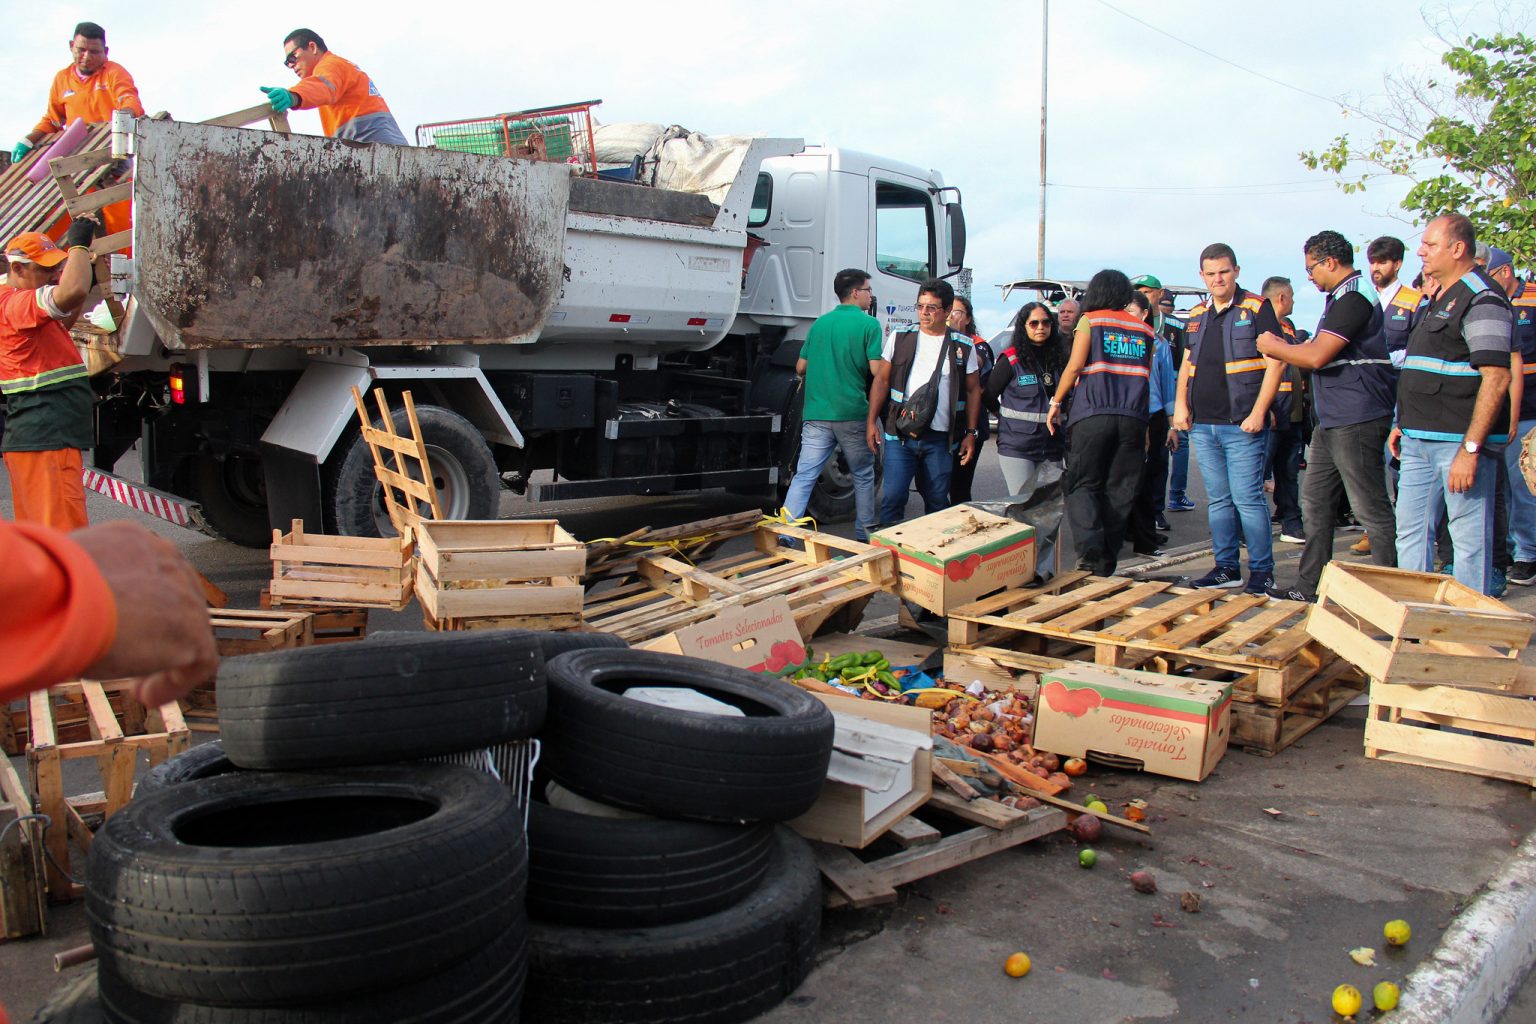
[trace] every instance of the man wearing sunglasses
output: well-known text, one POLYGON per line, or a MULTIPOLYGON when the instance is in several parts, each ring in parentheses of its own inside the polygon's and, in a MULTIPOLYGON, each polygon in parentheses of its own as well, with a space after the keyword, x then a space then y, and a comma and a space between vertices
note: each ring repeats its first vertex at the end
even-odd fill
POLYGON ((285 65, 301 79, 294 89, 262 87, 275 113, 283 113, 290 109, 318 109, 323 130, 327 136, 369 143, 408 144, 387 105, 369 76, 352 63, 330 52, 321 37, 306 27, 291 32, 283 41, 285 65))
POLYGON ((133 78, 122 66, 108 59, 104 28, 92 22, 81 22, 76 26, 69 47, 72 63, 55 75, 44 115, 30 133, 12 148, 12 162, 18 162, 47 136, 61 132, 77 118, 88 124, 107 123, 115 110, 127 110, 141 117, 144 113, 133 78))

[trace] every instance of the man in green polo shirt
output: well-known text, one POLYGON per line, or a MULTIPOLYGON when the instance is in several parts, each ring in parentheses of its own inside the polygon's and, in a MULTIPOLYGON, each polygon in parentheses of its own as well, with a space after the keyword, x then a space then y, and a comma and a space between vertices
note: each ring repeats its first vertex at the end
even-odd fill
POLYGON ((818 479, 837 446, 841 448, 854 481, 856 505, 856 538, 865 541, 877 515, 875 455, 866 436, 870 380, 881 358, 882 334, 878 320, 868 314, 873 298, 869 273, 858 269, 841 270, 832 284, 840 304, 813 322, 795 369, 805 378, 799 460, 785 499, 785 511, 791 520, 803 517, 818 479))

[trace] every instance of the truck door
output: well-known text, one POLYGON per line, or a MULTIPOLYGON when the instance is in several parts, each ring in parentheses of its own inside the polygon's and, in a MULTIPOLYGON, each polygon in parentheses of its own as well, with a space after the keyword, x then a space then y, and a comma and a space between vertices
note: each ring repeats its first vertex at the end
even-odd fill
POLYGON ((897 172, 872 167, 870 171, 871 205, 875 211, 869 265, 873 274, 877 308, 873 311, 887 332, 892 326, 916 323, 916 289, 922 281, 937 276, 938 257, 933 199, 926 183, 897 172))

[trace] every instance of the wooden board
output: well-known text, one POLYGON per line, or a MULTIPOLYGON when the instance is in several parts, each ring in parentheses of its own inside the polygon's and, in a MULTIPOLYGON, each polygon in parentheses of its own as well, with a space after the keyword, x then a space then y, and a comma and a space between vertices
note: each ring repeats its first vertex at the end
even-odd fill
POLYGON ((1220 590, 1180 588, 1164 582, 1094 577, 1080 572, 1064 574, 1046 586, 1007 591, 951 611, 949 618, 951 653, 975 666, 1027 673, 1047 672, 1063 661, 1090 661, 1102 666, 1195 674, 1232 683, 1235 700, 1284 707, 1288 698, 1339 659, 1307 633, 1304 622, 1309 605, 1220 590))
POLYGON ((1415 686, 1372 681, 1365 734, 1365 755, 1370 758, 1434 767, 1536 786, 1536 702, 1527 698, 1441 685, 1415 686))
POLYGON ((653 553, 669 554, 693 564, 705 561, 727 540, 752 532, 764 519, 759 511, 753 509, 742 512, 661 529, 641 528, 620 537, 601 539, 587 543, 587 568, 583 581, 589 585, 605 579, 623 579, 637 572, 640 558, 653 553))
POLYGON ((381 389, 373 391, 380 418, 377 425, 369 418, 361 391, 354 386, 351 391, 359 421, 361 436, 370 449, 376 476, 382 486, 387 513, 397 532, 403 536, 425 519, 442 520, 444 515, 434 481, 428 454, 411 392, 407 390, 401 394, 410 433, 407 437, 398 433, 385 395, 381 389))
POLYGON ((1353 666, 1340 660, 1310 680, 1280 707, 1253 702, 1233 702, 1231 744, 1253 754, 1272 756, 1280 752, 1349 705, 1365 691, 1366 681, 1353 666))
POLYGON ((210 609, 210 618, 220 656, 228 656, 307 646, 313 642, 313 616, 310 612, 294 609, 271 611, 236 609, 210 609))
POLYGON ((0 841, 0 941, 41 933, 46 927, 45 875, 43 848, 44 829, 41 820, 21 820, 32 812, 31 797, 9 760, 0 757, 0 832, 5 834, 0 841))

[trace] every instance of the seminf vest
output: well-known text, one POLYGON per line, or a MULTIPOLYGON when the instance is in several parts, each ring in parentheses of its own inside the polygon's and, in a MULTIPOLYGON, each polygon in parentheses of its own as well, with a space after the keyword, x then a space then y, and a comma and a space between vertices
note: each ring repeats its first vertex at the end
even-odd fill
POLYGON ((1384 314, 1373 286, 1358 271, 1333 288, 1325 301, 1325 312, 1343 296, 1354 290, 1369 301, 1372 309, 1371 318, 1360 337, 1349 341, 1329 363, 1313 372, 1313 403, 1319 424, 1325 428, 1345 426, 1390 416, 1393 411, 1395 374, 1388 353, 1384 314))
MULTIPOLYGON (((1267 363, 1256 347, 1257 335, 1256 318, 1266 300, 1240 288, 1234 294, 1231 312, 1222 318, 1222 345, 1229 400, 1228 420, 1239 424, 1249 415, 1260 393, 1267 363)), ((1197 304, 1190 312, 1187 324, 1187 335, 1191 362, 1191 378, 1197 371, 1199 347, 1205 340, 1207 315, 1213 310, 1210 300, 1197 304)), ((1289 418, 1289 393, 1277 393, 1270 408, 1274 415, 1281 423, 1289 418)))
POLYGON ((1090 326, 1089 359, 1081 371, 1075 386, 1068 421, 1069 426, 1094 415, 1122 415, 1145 421, 1149 418, 1150 396, 1150 373, 1155 337, 1152 328, 1138 317, 1120 310, 1099 310, 1083 313, 1090 326))
POLYGON ((1423 293, 1406 285, 1401 285, 1384 312, 1384 332, 1388 354, 1404 352, 1410 336, 1421 314, 1421 305, 1424 298, 1423 293))
POLYGON ((1514 347, 1522 356, 1525 389, 1522 396, 1520 419, 1524 421, 1536 418, 1536 289, 1524 281, 1517 283, 1517 290, 1510 298, 1514 316, 1514 347))
MULTIPOLYGON (((1479 268, 1475 268, 1441 293, 1428 307, 1411 336, 1399 381, 1399 424, 1404 433, 1419 440, 1461 443, 1471 419, 1481 380, 1480 370, 1470 365, 1470 354, 1463 332, 1463 318, 1472 306, 1491 302, 1509 306, 1504 291, 1479 268)), ((1509 403, 1502 400, 1486 440, 1490 444, 1504 444, 1509 438, 1509 403)))

